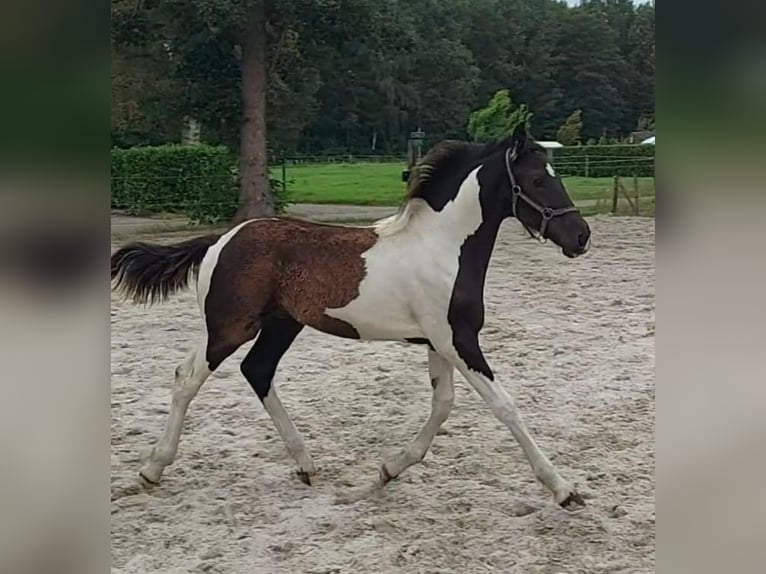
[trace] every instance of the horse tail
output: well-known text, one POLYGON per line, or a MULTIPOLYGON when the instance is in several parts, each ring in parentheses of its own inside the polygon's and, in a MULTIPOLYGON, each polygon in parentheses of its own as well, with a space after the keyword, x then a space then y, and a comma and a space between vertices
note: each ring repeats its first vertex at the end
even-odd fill
POLYGON ((152 303, 165 301, 169 295, 187 287, 192 273, 196 277, 203 259, 209 247, 215 243, 221 235, 207 235, 170 245, 166 245, 137 242, 131 243, 117 250, 111 257, 111 277, 114 282, 113 289, 132 299, 136 303, 152 303))

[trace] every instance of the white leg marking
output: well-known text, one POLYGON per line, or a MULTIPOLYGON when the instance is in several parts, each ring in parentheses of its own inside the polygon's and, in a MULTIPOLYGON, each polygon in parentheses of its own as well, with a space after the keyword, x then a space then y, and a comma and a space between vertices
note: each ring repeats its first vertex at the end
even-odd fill
POLYGON ((306 448, 303 440, 293 423, 278 396, 274 384, 272 380, 272 385, 267 396, 263 399, 263 404, 267 412, 271 418, 284 442, 289 453, 296 461, 301 472, 305 473, 310 476, 316 473, 316 471, 313 461, 306 448))
POLYGON ((506 425, 520 445, 536 476, 554 495, 555 501, 560 504, 576 493, 572 485, 561 477, 558 471, 536 444, 516 407, 514 400, 500 385, 497 381, 493 381, 481 374, 470 369, 454 350, 448 355, 451 361, 463 376, 474 388, 489 406, 496 418, 506 425))
POLYGON ((432 406, 430 415, 425 425, 410 445, 389 461, 385 461, 382 466, 380 480, 384 483, 388 480, 397 476, 407 468, 422 460, 429 449, 440 427, 447 419, 451 411, 454 401, 453 373, 454 369, 450 362, 434 351, 429 350, 429 375, 433 385, 432 406))
POLYGON ((170 410, 164 431, 151 452, 140 473, 147 480, 154 483, 158 483, 165 467, 169 465, 174 461, 188 406, 210 374, 205 357, 205 344, 201 344, 176 370, 170 410))

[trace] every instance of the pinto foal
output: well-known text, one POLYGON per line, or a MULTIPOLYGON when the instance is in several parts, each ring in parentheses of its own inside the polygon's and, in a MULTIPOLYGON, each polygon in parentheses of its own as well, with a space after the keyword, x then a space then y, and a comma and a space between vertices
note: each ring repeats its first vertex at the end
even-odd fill
POLYGON ((206 236, 167 246, 133 242, 112 254, 111 273, 115 287, 138 302, 153 303, 188 285, 190 273, 197 275, 197 297, 205 328, 197 346, 177 368, 167 426, 139 473, 149 483, 158 483, 165 467, 175 459, 187 407, 211 372, 243 344, 258 337, 240 366, 243 374, 263 404, 298 466, 298 474, 307 485, 316 469, 303 441, 271 383, 280 360, 305 325, 339 337, 370 340, 396 340, 427 345, 433 398, 430 417, 411 444, 381 465, 379 476, 381 486, 423 458, 454 404, 453 372, 456 367, 517 439, 538 479, 551 490, 557 503, 568 509, 585 503, 536 445, 508 393, 497 382, 479 347, 479 333, 484 321, 483 291, 486 272, 500 225, 506 217, 515 216, 533 237, 553 240, 569 258, 587 252, 591 232, 549 164, 544 150, 519 127, 508 140, 484 146, 450 141, 441 142, 426 155, 410 176, 406 201, 397 214, 368 227, 350 227, 283 218, 254 219, 240 224, 221 236, 206 236))

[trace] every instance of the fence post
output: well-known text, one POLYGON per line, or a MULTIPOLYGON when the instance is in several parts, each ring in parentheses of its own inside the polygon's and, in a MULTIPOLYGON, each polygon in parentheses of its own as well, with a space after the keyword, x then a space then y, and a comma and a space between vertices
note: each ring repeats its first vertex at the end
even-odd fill
POLYGON ((615 175, 613 177, 613 186, 612 209, 612 214, 616 214, 617 212, 618 195, 619 187, 619 176, 615 175))
POLYGON ((640 208, 639 207, 639 194, 638 179, 636 174, 634 172, 633 179, 634 188, 635 206, 635 215, 639 215, 640 208))
POLYGON ((585 176, 586 178, 589 177, 589 158, 586 154, 585 159, 585 176))

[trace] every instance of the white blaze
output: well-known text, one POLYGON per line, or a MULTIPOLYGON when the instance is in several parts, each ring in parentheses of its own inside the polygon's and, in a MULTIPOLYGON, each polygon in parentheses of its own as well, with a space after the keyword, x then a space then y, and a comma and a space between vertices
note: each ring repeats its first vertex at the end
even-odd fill
POLYGON ((553 167, 550 163, 546 163, 546 170, 551 177, 556 177, 556 174, 553 167))

